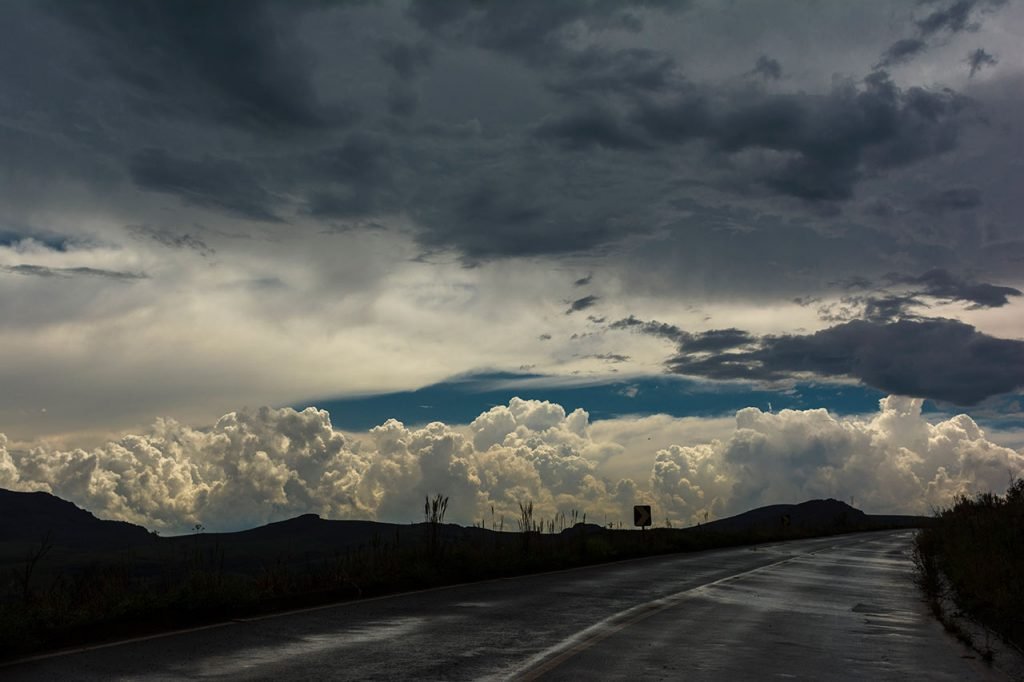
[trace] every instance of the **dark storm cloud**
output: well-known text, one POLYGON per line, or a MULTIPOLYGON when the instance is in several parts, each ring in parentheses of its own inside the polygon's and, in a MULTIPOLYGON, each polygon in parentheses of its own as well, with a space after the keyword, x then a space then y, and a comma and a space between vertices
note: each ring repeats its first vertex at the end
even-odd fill
POLYGON ((620 215, 623 208, 599 204, 588 205, 598 187, 579 182, 570 192, 559 186, 565 176, 553 177, 552 170, 563 167, 555 159, 548 165, 532 167, 512 155, 508 166, 488 177, 461 185, 458 181, 467 181, 459 170, 453 170, 453 176, 437 174, 425 180, 418 193, 410 199, 411 213, 420 226, 417 237, 421 245, 431 249, 456 248, 468 264, 481 259, 561 254, 586 251, 623 236, 620 215))
POLYGON ((341 144, 323 150, 304 160, 295 172, 305 176, 304 182, 319 187, 308 196, 308 210, 310 214, 323 217, 357 217, 371 215, 379 210, 389 208, 399 202, 394 185, 396 171, 400 165, 394 157, 394 145, 387 136, 359 131, 351 133, 341 144))
MULTIPOLYGON (((673 341, 679 350, 665 362, 671 373, 714 380, 782 381, 808 374, 831 379, 856 379, 868 386, 891 393, 932 399, 970 406, 989 397, 1024 387, 1024 342, 992 337, 958 320, 931 318, 899 319, 909 305, 924 305, 908 296, 870 298, 865 304, 874 310, 868 319, 854 319, 814 333, 756 336, 736 328, 691 334, 673 325, 630 317, 612 323, 608 329, 629 330, 673 341)), ((927 273, 915 281, 948 281, 943 275, 927 273)))
POLYGON ((977 48, 969 53, 966 61, 970 68, 970 76, 972 77, 985 66, 994 66, 999 63, 996 58, 981 48, 977 48))
POLYGON ((273 200, 269 192, 260 185, 250 168, 240 162, 207 156, 200 160, 187 159, 175 157, 160 149, 147 149, 133 155, 130 161, 129 168, 133 182, 142 189, 174 195, 188 203, 225 212, 249 219, 268 222, 282 222, 272 209, 273 200))
MULTIPOLYGON (((893 43, 883 54, 879 63, 875 68, 894 66, 907 62, 919 56, 928 50, 930 46, 927 40, 942 32, 955 33, 978 30, 980 24, 978 20, 980 14, 991 11, 1005 4, 1007 0, 957 0, 942 8, 934 10, 915 23, 918 33, 917 37, 901 39, 893 43)), ((971 76, 977 70, 972 65, 971 76)))
MULTIPOLYGON (((966 99, 949 92, 897 87, 881 73, 819 93, 797 90, 787 94, 749 78, 687 80, 684 60, 650 47, 622 47, 625 41, 642 44, 646 36, 626 35, 661 16, 648 8, 677 9, 686 3, 529 0, 523 3, 419 2, 356 16, 381 23, 347 48, 323 40, 339 21, 319 21, 317 3, 138 3, 122 13, 115 2, 62 3, 59 10, 103 58, 89 62, 90 72, 117 76, 121 92, 150 107, 146 118, 120 104, 126 135, 108 135, 110 166, 129 158, 129 173, 138 188, 177 196, 184 202, 255 220, 321 221, 326 229, 347 230, 354 224, 395 224, 407 216, 410 233, 426 252, 453 251, 468 264, 494 258, 610 252, 637 235, 661 235, 712 255, 728 250, 719 263, 743 258, 731 233, 712 234, 672 222, 707 218, 719 202, 701 193, 723 191, 760 201, 778 195, 818 201, 816 220, 838 207, 821 203, 853 199, 862 182, 892 168, 928 159, 954 147, 965 122, 966 99), (511 72, 514 85, 533 83, 502 104, 501 112, 478 111, 453 94, 491 76, 501 82, 511 72), (356 132, 324 128, 327 100, 351 86, 365 104, 356 132), (240 125, 250 134, 263 125, 295 134, 284 141, 275 135, 229 135, 240 125), (332 83, 347 56, 368 72, 332 83), (693 196, 690 219, 669 205, 683 196, 693 196), (203 118, 186 124, 162 115, 165 111, 203 118), (473 66, 469 74, 449 67, 456 61, 473 66)), ((756 206, 743 218, 758 246, 776 226, 751 225, 762 207, 756 206)), ((763 54, 754 71, 771 80, 782 68, 763 54)), ((792 246, 772 236, 784 265, 792 246)), ((759 52, 742 57, 742 71, 759 52)), ((135 222, 162 222, 143 214, 135 222)), ((808 233, 818 246, 828 240, 808 233)))
POLYGON ((543 123, 536 129, 535 134, 539 139, 556 140, 564 149, 577 150, 595 146, 611 149, 630 149, 637 150, 649 148, 642 138, 628 128, 609 112, 601 109, 590 109, 570 114, 556 120, 543 123))
POLYGON ((684 331, 677 326, 656 321, 643 321, 631 315, 627 318, 621 319, 609 324, 609 329, 616 330, 629 330, 654 336, 677 342, 690 338, 690 334, 684 331))
POLYGON ((291 33, 297 19, 316 2, 270 3, 257 0, 210 2, 203 0, 181 0, 174 2, 141 0, 125 3, 114 0, 82 0, 74 2, 55 2, 49 6, 88 37, 111 71, 132 93, 129 101, 149 115, 173 114, 209 118, 231 126, 280 131, 351 122, 351 111, 322 104, 311 82, 312 58, 291 33))
POLYGON ((949 93, 928 91, 920 88, 898 89, 884 72, 877 72, 865 79, 863 88, 840 87, 823 97, 791 95, 771 97, 742 104, 719 120, 713 132, 713 139, 724 151, 733 152, 755 147, 771 149, 793 155, 765 174, 763 182, 777 192, 806 199, 845 199, 851 197, 855 183, 866 173, 907 164, 947 151, 954 146, 960 128, 959 113, 967 105, 964 100, 949 93))
POLYGON ((984 283, 971 282, 940 268, 936 268, 928 271, 917 277, 909 277, 897 275, 889 275, 892 282, 922 286, 921 294, 952 301, 960 301, 970 303, 972 308, 993 308, 1005 306, 1009 303, 1009 297, 1021 296, 1022 292, 1015 288, 984 283))
POLYGON ((919 30, 924 37, 943 31, 955 33, 974 29, 975 24, 972 20, 975 9, 980 5, 990 4, 995 5, 1004 3, 1000 2, 986 3, 979 0, 957 0, 944 8, 935 10, 916 23, 919 30))
POLYGON ((567 57, 563 66, 564 74, 559 78, 549 81, 549 88, 558 93, 571 96, 581 96, 585 94, 640 93, 662 91, 678 80, 675 60, 664 53, 653 50, 637 48, 612 50, 595 47, 591 47, 567 57))
POLYGON ((28 264, 21 264, 12 266, 0 266, 0 270, 10 273, 15 274, 48 278, 55 277, 67 278, 80 276, 95 277, 124 281, 147 279, 147 275, 143 273, 116 271, 86 267, 73 267, 57 268, 28 264))
POLYGON ((915 38, 897 40, 883 53, 882 58, 876 68, 892 66, 906 62, 925 51, 927 47, 927 43, 923 40, 915 38))
POLYGON ((607 325, 610 330, 628 330, 669 340, 675 343, 683 350, 694 353, 716 352, 745 346, 755 342, 756 338, 745 331, 733 328, 711 330, 695 333, 687 332, 674 325, 653 321, 643 321, 632 315, 607 325))
POLYGON ((748 345, 757 340, 747 332, 733 328, 725 329, 711 330, 699 333, 691 334, 686 338, 680 338, 679 343, 682 350, 695 353, 706 352, 716 352, 748 345))
MULTIPOLYGON (((854 289, 866 291, 862 294, 842 296, 838 302, 823 304, 817 310, 820 319, 827 322, 843 322, 860 319, 875 322, 890 322, 907 319, 920 321, 926 319, 919 311, 930 307, 928 299, 967 304, 967 309, 997 308, 1008 305, 1010 297, 1021 296, 1022 292, 1015 288, 974 281, 954 274, 944 268, 933 268, 918 276, 890 273, 884 276, 880 282, 874 283, 863 277, 839 284, 848 290, 854 289)), ((802 299, 795 299, 800 304, 802 299)), ((817 301, 809 300, 808 304, 817 301)))
POLYGON ((573 285, 577 287, 584 286, 588 285, 591 281, 593 276, 591 273, 586 276, 578 279, 573 282, 573 285))
POLYGON ((324 150, 316 155, 311 161, 311 170, 316 176, 339 182, 386 183, 391 182, 393 165, 391 161, 393 146, 391 140, 383 135, 363 132, 356 132, 349 135, 342 144, 324 150))
POLYGON ((596 304, 601 299, 594 295, 587 295, 571 302, 569 307, 566 311, 567 315, 590 308, 596 304))
POLYGON ((417 111, 419 104, 419 92, 413 87, 411 87, 404 83, 396 83, 389 87, 387 98, 387 103, 388 111, 393 115, 399 117, 410 117, 417 111))
POLYGON ((955 320, 932 319, 919 321, 879 322, 856 320, 808 335, 763 336, 755 350, 727 352, 708 355, 688 353, 684 350, 667 362, 670 372, 718 380, 777 381, 805 373, 828 378, 854 378, 873 388, 892 393, 933 399, 961 405, 973 405, 991 396, 1017 389, 1024 385, 1024 342, 996 338, 977 331, 974 327, 955 320))
POLYGON ((927 307, 925 303, 914 295, 894 295, 873 296, 863 297, 863 319, 874 322, 887 322, 916 317, 911 311, 912 308, 927 307))
MULTIPOLYGON (((540 208, 512 196, 494 184, 482 184, 460 199, 456 211, 466 226, 474 226, 482 232, 506 232, 500 227, 504 226, 515 228, 529 224, 543 218, 545 212, 540 208)), ((515 239, 510 233, 509 238, 515 239)))
POLYGON ((917 202, 918 207, 927 212, 932 213, 951 211, 960 211, 978 208, 982 205, 981 192, 976 188, 968 187, 952 188, 928 195, 917 202))
POLYGON ((644 142, 653 146, 704 141, 726 161, 747 150, 773 150, 778 156, 764 160, 759 166, 736 169, 733 181, 739 189, 752 180, 776 193, 808 200, 844 200, 852 197, 855 185, 867 174, 913 163, 954 149, 970 101, 949 91, 934 91, 918 88, 899 89, 883 71, 865 77, 861 88, 847 83, 824 95, 795 94, 767 94, 755 88, 728 95, 686 83, 674 88, 673 95, 660 99, 638 98, 628 120, 615 123, 607 112, 585 118, 575 114, 546 123, 538 133, 571 148, 593 145, 635 148, 644 142))
POLYGON ((761 76, 764 80, 779 80, 782 76, 782 68, 779 61, 762 54, 757 60, 754 67, 750 73, 761 76))
POLYGON ((432 62, 434 50, 428 45, 422 44, 393 43, 384 46, 381 52, 381 58, 388 65, 393 68, 396 74, 403 80, 411 80, 420 75, 425 68, 429 67, 432 62))
POLYGON ((523 0, 513 3, 504 2, 482 3, 471 0, 412 0, 408 13, 422 28, 441 38, 464 42, 486 49, 512 54, 539 65, 553 58, 563 57, 568 49, 565 44, 573 38, 571 29, 577 24, 591 30, 614 29, 636 31, 642 29, 642 21, 635 11, 642 8, 656 8, 667 11, 683 10, 690 3, 683 1, 631 0, 619 3, 602 0, 581 0, 569 2, 561 0, 523 0))

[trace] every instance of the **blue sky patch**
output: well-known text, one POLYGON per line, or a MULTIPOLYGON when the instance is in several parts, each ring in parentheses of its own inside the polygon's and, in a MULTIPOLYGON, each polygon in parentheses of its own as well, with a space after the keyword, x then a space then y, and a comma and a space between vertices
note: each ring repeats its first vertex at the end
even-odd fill
MULTIPOLYGON (((596 383, 565 385, 565 378, 532 374, 487 373, 458 377, 415 390, 368 396, 320 399, 294 404, 297 409, 313 406, 328 410, 336 427, 348 430, 367 430, 391 417, 411 426, 437 421, 455 424, 467 423, 493 406, 507 404, 512 397, 550 401, 562 405, 568 412, 578 407, 585 409, 593 421, 626 415, 648 415, 662 413, 678 417, 712 417, 732 414, 744 407, 753 406, 765 410, 826 408, 839 415, 875 412, 884 393, 866 387, 819 384, 798 384, 787 390, 757 390, 743 384, 710 384, 664 375, 596 383)), ((935 409, 926 403, 926 412, 935 409)))

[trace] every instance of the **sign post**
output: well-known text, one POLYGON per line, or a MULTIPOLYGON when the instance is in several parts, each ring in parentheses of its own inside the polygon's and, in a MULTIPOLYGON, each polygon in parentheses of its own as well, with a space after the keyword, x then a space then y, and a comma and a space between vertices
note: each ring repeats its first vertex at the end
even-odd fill
POLYGON ((650 505, 634 505, 634 525, 642 528, 652 525, 652 514, 650 505))

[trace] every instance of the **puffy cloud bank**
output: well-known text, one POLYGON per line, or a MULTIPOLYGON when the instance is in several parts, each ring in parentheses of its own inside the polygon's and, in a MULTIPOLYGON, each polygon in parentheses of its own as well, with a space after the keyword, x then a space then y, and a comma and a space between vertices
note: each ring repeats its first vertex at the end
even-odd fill
POLYGON ((921 400, 891 396, 881 401, 879 413, 863 418, 838 418, 823 409, 766 413, 752 407, 738 411, 734 431, 726 438, 644 452, 626 452, 615 433, 628 433, 635 420, 618 420, 622 427, 602 425, 600 441, 581 408, 569 413, 551 402, 517 399, 483 413, 466 427, 435 422, 414 430, 392 419, 357 439, 335 431, 326 410, 263 409, 226 414, 210 428, 198 429, 170 420, 159 420, 144 434, 127 436, 90 451, 37 447, 27 450, 12 449, 0 433, 0 488, 50 491, 107 518, 120 518, 174 533, 199 522, 211 529, 237 529, 313 511, 329 518, 374 518, 393 521, 416 521, 424 496, 439 492, 450 495, 449 520, 465 523, 505 515, 505 529, 514 528, 518 501, 532 500, 541 517, 575 509, 588 512, 588 521, 620 521, 635 501, 653 502, 657 518, 685 522, 734 513, 763 504, 800 501, 813 497, 855 498, 858 506, 870 512, 921 512, 949 502, 954 494, 1003 489, 1009 476, 1024 473, 1024 454, 992 443, 970 417, 962 414, 934 424, 921 417, 921 400), (649 477, 610 479, 602 474, 602 462, 625 455, 650 461, 641 466, 649 477))

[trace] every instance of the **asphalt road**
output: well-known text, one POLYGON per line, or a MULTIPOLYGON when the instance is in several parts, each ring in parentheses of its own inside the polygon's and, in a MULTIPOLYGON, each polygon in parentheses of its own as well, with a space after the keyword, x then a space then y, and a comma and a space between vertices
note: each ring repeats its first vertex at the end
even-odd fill
POLYGON ((1003 680, 948 634, 932 618, 913 583, 909 531, 854 535, 654 558, 420 592, 250 620, 49 657, 0 668, 0 680, 329 679, 612 679, 759 680, 763 679, 934 680, 1003 680))

